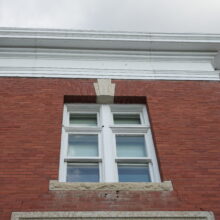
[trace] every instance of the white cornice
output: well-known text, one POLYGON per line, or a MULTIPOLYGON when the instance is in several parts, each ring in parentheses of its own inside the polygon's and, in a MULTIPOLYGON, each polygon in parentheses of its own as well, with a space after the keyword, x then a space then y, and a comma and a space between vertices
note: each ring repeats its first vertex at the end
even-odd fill
POLYGON ((51 29, 33 29, 11 28, 0 28, 0 76, 4 77, 46 77, 69 78, 101 78, 124 79, 151 79, 174 80, 219 80, 220 58, 220 34, 186 34, 164 33, 142 33, 91 31, 82 31, 51 29))
POLYGON ((209 80, 220 81, 220 71, 197 71, 165 70, 167 71, 161 70, 131 70, 113 69, 115 70, 107 69, 94 69, 88 68, 90 69, 80 68, 44 68, 18 67, 12 68, 8 67, 4 68, 2 67, 0 70, 0 77, 37 77, 60 78, 100 78, 123 79, 128 79, 161 80, 209 80))
POLYGON ((220 43, 220 34, 214 34, 192 33, 157 33, 135 32, 127 32, 105 31, 83 30, 56 29, 43 29, 21 28, 7 28, 2 27, 0 30, 0 37, 17 38, 36 38, 41 39, 39 38, 64 39, 73 39, 106 40, 118 40, 143 41, 158 42, 156 41, 177 42, 204 42, 209 43, 211 42, 216 43, 220 43))
POLYGON ((185 34, 181 33, 160 33, 128 32, 118 32, 96 31, 88 31, 57 29, 35 29, 13 28, 0 28, 0 47, 9 46, 36 47, 59 48, 72 48, 113 49, 136 50, 181 50, 188 51, 186 50, 197 51, 216 51, 220 50, 220 34, 195 34, 189 33, 185 34))
POLYGON ((153 60, 163 60, 192 61, 205 61, 209 60, 210 61, 214 60, 214 57, 219 53, 215 52, 203 52, 181 51, 127 51, 119 50, 121 51, 109 50, 88 50, 82 49, 84 50, 74 49, 49 49, 37 48, 39 49, 33 48, 0 48, 0 58, 34 58, 32 57, 51 59, 78 59, 95 60, 99 59, 104 60, 124 60, 128 61, 129 60, 133 61, 136 60, 140 61, 153 60))

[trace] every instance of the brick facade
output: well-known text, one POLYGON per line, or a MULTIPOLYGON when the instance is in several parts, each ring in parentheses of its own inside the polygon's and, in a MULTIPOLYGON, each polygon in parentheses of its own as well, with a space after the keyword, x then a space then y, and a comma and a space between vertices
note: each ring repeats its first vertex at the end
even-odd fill
POLYGON ((216 219, 220 219, 220 151, 219 147, 220 141, 220 91, 219 82, 199 81, 162 81, 114 80, 116 87, 115 101, 124 103, 141 102, 146 98, 146 102, 150 117, 162 180, 171 180, 175 191, 167 192, 117 191, 49 191, 49 180, 56 180, 58 176, 61 135, 62 115, 64 99, 68 102, 95 102, 95 92, 93 84, 96 80, 32 78, 0 78, 0 138, 1 142, 0 169, 1 194, 0 199, 0 220, 10 220, 11 212, 18 211, 112 211, 120 210, 127 211, 213 211, 216 219))

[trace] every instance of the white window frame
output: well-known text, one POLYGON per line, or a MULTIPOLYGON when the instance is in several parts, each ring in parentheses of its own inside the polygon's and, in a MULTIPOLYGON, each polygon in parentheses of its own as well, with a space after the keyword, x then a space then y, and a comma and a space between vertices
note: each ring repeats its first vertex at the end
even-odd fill
POLYGON ((100 182, 118 182, 118 172, 117 163, 131 163, 136 164, 141 162, 149 165, 149 169, 151 180, 151 182, 161 182, 157 160, 148 116, 145 105, 135 104, 114 104, 110 105, 88 104, 64 104, 61 144, 60 158, 59 181, 62 182, 66 182, 67 161, 70 162, 81 162, 90 163, 94 162, 99 164, 100 182), (99 156, 94 158, 88 157, 78 158, 67 158, 68 138, 68 134, 98 134, 99 156), (116 140, 115 135, 143 135, 145 139, 147 157, 141 158, 117 158, 116 153, 116 140), (78 126, 69 124, 69 117, 70 113, 84 113, 86 114, 97 113, 97 126, 78 126), (113 119, 113 114, 140 114, 141 125, 132 125, 121 124, 123 125, 114 124, 113 119))

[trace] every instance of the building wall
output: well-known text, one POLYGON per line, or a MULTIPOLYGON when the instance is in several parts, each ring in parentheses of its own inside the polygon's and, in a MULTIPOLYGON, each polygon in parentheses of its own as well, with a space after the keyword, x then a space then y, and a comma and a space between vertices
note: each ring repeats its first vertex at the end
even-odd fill
POLYGON ((0 183, 1 187, 0 194, 0 220, 10 220, 11 212, 18 211, 101 211, 105 210, 112 211, 120 210, 129 211, 187 211, 196 210, 213 211, 217 219, 220 219, 220 148, 220 97, 219 82, 199 81, 161 81, 113 80, 116 85, 116 100, 129 103, 142 97, 146 97, 160 169, 162 181, 171 180, 175 191, 167 192, 117 191, 49 191, 49 180, 58 180, 59 159, 61 136, 62 116, 64 96, 71 96, 72 100, 91 102, 95 100, 95 92, 93 84, 95 80, 39 78, 0 78, 0 138, 1 142, 0 165, 0 183))

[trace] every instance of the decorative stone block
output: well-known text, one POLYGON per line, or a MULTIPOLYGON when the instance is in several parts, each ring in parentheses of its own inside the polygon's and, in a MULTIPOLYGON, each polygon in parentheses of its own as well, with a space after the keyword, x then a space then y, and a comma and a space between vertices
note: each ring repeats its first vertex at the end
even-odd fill
POLYGON ((97 79, 97 83, 94 83, 95 90, 97 98, 96 102, 100 104, 109 104, 113 103, 114 99, 115 88, 115 84, 111 83, 111 79, 97 79))

